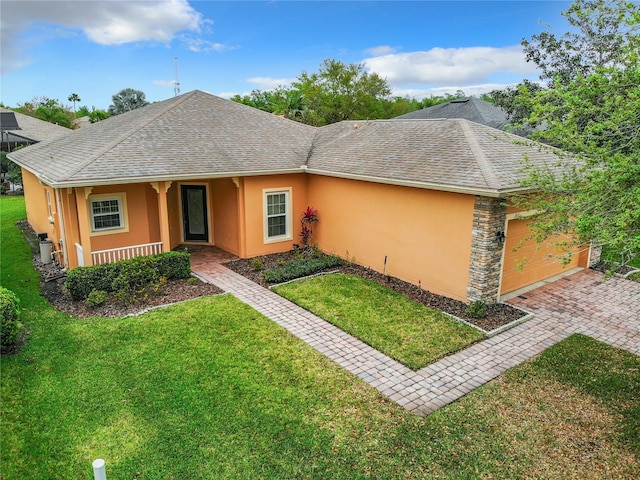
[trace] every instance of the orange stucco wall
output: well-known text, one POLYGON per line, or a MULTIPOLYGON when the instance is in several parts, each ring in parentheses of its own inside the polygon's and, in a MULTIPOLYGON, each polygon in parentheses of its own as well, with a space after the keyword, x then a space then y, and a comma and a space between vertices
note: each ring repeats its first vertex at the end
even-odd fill
POLYGON ((53 251, 57 252, 56 261, 64 262, 65 260, 62 254, 64 238, 62 224, 63 206, 59 205, 57 194, 56 190, 48 186, 42 185, 35 175, 23 169, 23 186, 25 194, 25 202, 27 214, 27 221, 36 233, 46 233, 49 240, 53 241, 53 251), (49 203, 47 197, 48 192, 51 208, 51 215, 49 215, 49 203))
MULTIPOLYGON (((144 184, 134 184, 94 187, 91 191, 91 195, 110 193, 126 193, 127 210, 129 231, 122 233, 112 233, 100 235, 91 234, 91 251, 103 250, 117 247, 142 244, 159 241, 158 222, 158 210, 157 195, 149 183, 144 184)), ((84 222, 90 222, 90 218, 85 218, 84 222)))
POLYGON ((230 177, 211 181, 211 197, 213 217, 215 224, 214 244, 219 247, 235 255, 240 255, 239 234, 239 222, 238 197, 239 187, 235 185, 230 177))
POLYGON ((563 265, 558 257, 563 253, 559 248, 553 245, 553 241, 561 241, 563 238, 553 238, 538 244, 533 238, 524 241, 531 235, 527 219, 513 219, 508 221, 506 232, 505 250, 501 283, 500 293, 505 294, 567 271, 578 266, 584 265, 583 255, 577 249, 567 265, 563 265))
POLYGON ((271 253, 286 251, 292 249, 294 243, 300 243, 300 220, 302 213, 307 208, 307 176, 303 174, 292 174, 289 175, 245 177, 241 181, 241 200, 244 204, 239 207, 244 210, 244 228, 245 244, 245 251, 241 252, 241 256, 249 257, 271 253), (287 189, 291 187, 291 199, 292 239, 273 243, 265 243, 264 232, 265 225, 264 204, 264 189, 287 189))
POLYGON ((308 203, 318 210, 319 223, 315 226, 312 241, 316 241, 322 250, 355 259, 357 263, 415 284, 435 293, 466 301, 474 203, 474 196, 311 175, 308 179, 309 187, 308 203), (385 269, 385 255, 388 261, 385 269))

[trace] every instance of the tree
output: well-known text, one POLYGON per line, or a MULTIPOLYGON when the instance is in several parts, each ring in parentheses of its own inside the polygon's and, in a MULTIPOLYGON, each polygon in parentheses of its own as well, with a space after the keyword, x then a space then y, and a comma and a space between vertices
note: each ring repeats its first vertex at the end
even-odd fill
POLYGON ((364 64, 348 64, 332 59, 325 59, 321 65, 318 73, 309 74, 303 71, 291 86, 299 91, 304 99, 309 123, 319 125, 326 125, 344 120, 376 118, 384 118, 385 102, 390 95, 391 91, 386 81, 374 73, 365 72, 364 64))
POLYGON ((296 121, 311 125, 323 125, 349 119, 383 119, 396 117, 413 111, 453 100, 465 94, 461 90, 452 95, 428 97, 420 101, 413 98, 398 97, 390 98, 390 89, 386 81, 376 75, 366 72, 363 65, 352 64, 348 65, 328 58, 322 64, 318 73, 309 74, 303 71, 290 87, 280 86, 270 91, 254 90, 248 95, 234 95, 231 100, 296 121))
POLYGON ((521 41, 527 62, 534 62, 541 72, 540 79, 547 82, 546 86, 526 80, 515 86, 500 90, 494 90, 489 95, 492 102, 506 111, 512 123, 521 124, 531 116, 531 97, 543 89, 558 83, 564 84, 573 80, 579 75, 586 76, 594 72, 601 67, 619 67, 629 60, 622 52, 632 43, 638 43, 638 23, 637 19, 640 14, 640 4, 623 0, 576 0, 567 10, 561 13, 567 20, 571 31, 559 36, 551 32, 546 31, 521 41))
POLYGON ((67 107, 59 103, 57 99, 52 99, 46 96, 36 97, 29 102, 19 103, 15 111, 27 115, 38 118, 38 119, 66 127, 71 128, 74 115, 67 107))
MULTIPOLYGON (((561 244, 567 251, 575 246, 594 242, 620 255, 619 260, 624 263, 640 255, 640 43, 637 36, 629 36, 616 53, 615 59, 584 72, 580 70, 571 78, 560 74, 561 81, 553 82, 547 88, 536 93, 530 98, 531 112, 528 122, 536 124, 544 123, 546 129, 535 131, 533 137, 560 148, 581 161, 577 164, 565 155, 558 153, 558 165, 547 168, 528 168, 529 177, 527 183, 535 193, 517 198, 517 202, 525 208, 539 212, 532 224, 533 235, 540 240, 562 233, 571 233, 573 240, 561 244)), ((640 14, 637 10, 633 16, 620 15, 620 31, 636 31, 640 22, 640 14)))
POLYGON ((146 101, 145 94, 141 91, 130 88, 126 88, 111 97, 113 104, 109 106, 108 111, 109 115, 118 115, 148 105, 149 102, 146 101))
POLYGON ((80 102, 81 100, 79 96, 75 93, 73 93, 68 97, 68 101, 73 102, 74 115, 76 112, 76 102, 80 102))
POLYGON ((502 90, 494 90, 487 95, 487 100, 500 107, 505 111, 511 123, 519 125, 525 123, 529 118, 531 114, 531 98, 544 89, 542 85, 526 79, 515 86, 509 86, 502 90))
POLYGON ((69 117, 69 112, 63 108, 59 106, 41 106, 36 109, 34 116, 39 119, 44 121, 66 127, 71 129, 72 121, 69 117))
POLYGON ((87 106, 83 106, 78 109, 77 114, 77 118, 88 117, 90 122, 91 123, 95 123, 102 120, 107 119, 109 115, 107 111, 103 110, 97 110, 93 105, 90 111, 87 106))
POLYGON ((639 27, 634 18, 640 14, 640 4, 626 0, 575 0, 568 10, 560 13, 566 18, 571 30, 559 37, 551 32, 544 32, 532 36, 530 40, 522 39, 522 44, 527 61, 535 63, 541 70, 540 79, 565 83, 574 79, 579 74, 584 76, 593 73, 600 67, 616 67, 625 62, 624 49, 638 34, 639 27))

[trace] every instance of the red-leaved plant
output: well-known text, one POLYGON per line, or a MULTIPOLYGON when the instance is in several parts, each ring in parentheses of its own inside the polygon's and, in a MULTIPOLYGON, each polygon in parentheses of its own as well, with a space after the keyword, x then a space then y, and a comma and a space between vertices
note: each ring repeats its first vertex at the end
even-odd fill
POLYGON ((302 215, 301 222, 301 232, 300 234, 302 241, 303 248, 308 248, 311 237, 313 233, 312 228, 313 223, 318 222, 317 214, 317 210, 309 206, 308 206, 302 215))

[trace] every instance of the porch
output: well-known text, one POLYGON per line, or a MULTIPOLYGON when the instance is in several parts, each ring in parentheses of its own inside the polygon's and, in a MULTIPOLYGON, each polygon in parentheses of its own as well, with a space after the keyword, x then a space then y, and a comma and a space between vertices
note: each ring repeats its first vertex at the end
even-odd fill
POLYGON ((205 272, 211 269, 212 265, 217 265, 240 258, 216 246, 184 244, 181 244, 173 250, 178 251, 187 251, 190 253, 191 261, 191 269, 195 272, 205 272))

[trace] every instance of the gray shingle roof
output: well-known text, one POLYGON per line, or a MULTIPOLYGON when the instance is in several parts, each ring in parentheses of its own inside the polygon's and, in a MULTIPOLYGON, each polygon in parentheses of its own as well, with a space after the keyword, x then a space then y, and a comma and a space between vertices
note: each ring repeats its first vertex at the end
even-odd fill
POLYGON ((509 190, 520 189, 521 170, 525 156, 534 164, 554 164, 558 158, 548 147, 542 148, 517 136, 463 119, 346 121, 320 128, 305 125, 198 91, 195 91, 87 126, 66 137, 38 144, 10 154, 10 158, 36 174, 45 182, 58 187, 161 180, 234 176, 303 171, 386 183, 499 196, 509 190))
POLYGON ((498 129, 503 129, 508 123, 508 117, 505 111, 487 101, 472 97, 458 99, 445 103, 426 108, 405 114, 395 118, 400 119, 429 119, 452 118, 462 118, 498 129))
MULTIPOLYGON (((20 129, 9 132, 10 138, 13 137, 10 141, 19 141, 23 139, 33 142, 39 142, 56 139, 74 132, 70 129, 54 124, 23 114, 0 107, 0 112, 13 113, 20 129)), ((1 124, 0 129, 2 129, 1 124)))
POLYGON ((52 184, 83 185, 101 183, 171 178, 187 178, 269 171, 285 171, 299 168, 305 162, 312 139, 315 133, 315 128, 278 117, 268 113, 198 91, 194 91, 92 124, 76 131, 72 139, 62 139, 30 147, 29 152, 15 152, 10 157, 52 184))
POLYGON ((553 149, 539 145, 512 134, 462 119, 416 120, 393 119, 370 121, 347 121, 323 127, 316 137, 307 166, 311 172, 332 174, 336 173, 355 178, 366 177, 402 184, 419 184, 447 190, 474 190, 490 192, 497 192, 520 189, 525 159, 533 164, 553 166, 559 160, 553 149))

